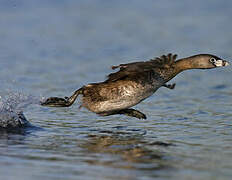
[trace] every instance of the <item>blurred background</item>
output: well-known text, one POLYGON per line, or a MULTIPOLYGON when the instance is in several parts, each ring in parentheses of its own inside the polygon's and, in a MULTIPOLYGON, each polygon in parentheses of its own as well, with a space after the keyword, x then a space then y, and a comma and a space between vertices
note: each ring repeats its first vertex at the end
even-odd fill
MULTIPOLYGON (((232 155, 231 105, 232 99, 231 76, 231 66, 207 71, 199 70, 189 71, 179 75, 172 82, 178 83, 174 91, 161 88, 156 94, 136 107, 149 116, 146 121, 120 116, 100 117, 83 109, 78 110, 78 103, 69 108, 45 108, 30 102, 28 107, 23 110, 28 120, 41 130, 28 130, 20 134, 11 134, 3 131, 0 138, 0 179, 79 179, 183 179, 231 179, 232 155)), ((20 0, 0 0, 0 95, 2 105, 10 96, 13 101, 24 103, 32 96, 38 99, 51 96, 68 96, 79 87, 91 82, 103 81, 107 74, 111 72, 110 66, 135 61, 145 60, 168 53, 177 53, 179 58, 202 53, 214 54, 232 62, 232 30, 231 17, 232 1, 223 0, 187 1, 155 0, 157 1, 123 0, 112 1, 102 0, 20 0)))

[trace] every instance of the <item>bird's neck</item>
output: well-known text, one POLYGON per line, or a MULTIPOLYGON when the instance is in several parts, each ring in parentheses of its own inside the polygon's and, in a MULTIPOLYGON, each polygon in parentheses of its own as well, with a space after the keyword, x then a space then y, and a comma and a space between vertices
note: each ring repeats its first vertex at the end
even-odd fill
POLYGON ((174 68, 175 66, 175 71, 176 75, 181 72, 186 70, 193 69, 209 69, 206 65, 202 58, 198 56, 199 57, 195 56, 190 56, 192 57, 189 57, 177 60, 175 63, 174 68))
POLYGON ((193 61, 194 60, 185 58, 183 59, 177 60, 174 65, 174 67, 175 71, 174 71, 176 75, 181 72, 185 70, 193 69, 193 61))
POLYGON ((204 62, 201 57, 192 56, 190 57, 189 57, 177 60, 174 64, 173 66, 174 67, 169 70, 168 69, 167 76, 166 75, 165 80, 166 82, 170 80, 175 77, 175 76, 183 71, 193 69, 208 69, 204 63, 204 62))

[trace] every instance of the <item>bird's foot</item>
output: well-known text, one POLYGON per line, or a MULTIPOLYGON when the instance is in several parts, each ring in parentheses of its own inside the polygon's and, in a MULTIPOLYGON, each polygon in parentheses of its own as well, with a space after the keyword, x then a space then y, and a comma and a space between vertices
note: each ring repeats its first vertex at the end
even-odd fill
POLYGON ((135 117, 139 119, 146 119, 146 115, 139 111, 134 109, 125 109, 121 110, 117 113, 119 114, 123 114, 128 116, 135 117))
POLYGON ((47 99, 43 102, 41 102, 42 107, 43 106, 56 107, 67 107, 69 103, 69 98, 67 97, 63 98, 55 97, 51 97, 47 99))
POLYGON ((169 89, 174 89, 176 85, 175 83, 171 84, 164 84, 163 86, 169 89))

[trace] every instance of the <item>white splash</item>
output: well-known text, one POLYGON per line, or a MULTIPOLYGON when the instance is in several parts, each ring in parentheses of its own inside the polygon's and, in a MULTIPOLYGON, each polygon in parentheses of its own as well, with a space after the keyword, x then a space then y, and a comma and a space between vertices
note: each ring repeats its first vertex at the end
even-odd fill
POLYGON ((11 92, 4 97, 0 96, 0 128, 11 128, 22 127, 26 125, 27 125, 31 124, 28 122, 23 114, 23 110, 24 110, 30 105, 35 104, 39 104, 41 98, 36 97, 31 95, 26 95, 22 93, 16 92, 11 92))

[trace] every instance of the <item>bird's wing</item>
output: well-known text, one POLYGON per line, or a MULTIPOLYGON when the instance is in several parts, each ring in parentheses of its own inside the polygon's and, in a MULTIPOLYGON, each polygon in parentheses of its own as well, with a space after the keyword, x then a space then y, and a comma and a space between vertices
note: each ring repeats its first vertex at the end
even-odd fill
POLYGON ((105 81, 116 81, 122 79, 123 79, 129 76, 133 76, 142 73, 152 71, 152 69, 158 68, 162 69, 171 67, 174 63, 177 56, 176 54, 172 55, 173 54, 169 54, 167 55, 162 55, 161 57, 157 57, 145 62, 143 61, 139 62, 135 62, 126 64, 121 64, 117 66, 112 66, 112 69, 115 69, 120 68, 120 70, 114 73, 112 73, 107 76, 109 78, 105 81))
POLYGON ((159 57, 156 57, 150 60, 149 63, 150 61, 153 65, 154 66, 162 68, 168 68, 172 66, 174 64, 177 57, 177 54, 173 54, 169 53, 168 55, 163 55, 159 57))

